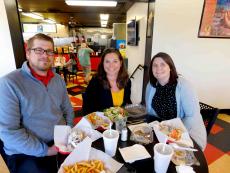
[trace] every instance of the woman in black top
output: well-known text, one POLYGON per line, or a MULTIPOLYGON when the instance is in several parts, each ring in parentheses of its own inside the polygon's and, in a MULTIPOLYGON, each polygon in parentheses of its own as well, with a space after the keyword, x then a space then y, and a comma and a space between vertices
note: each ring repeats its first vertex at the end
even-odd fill
POLYGON ((101 58, 101 61, 98 67, 97 73, 91 80, 86 90, 83 94, 83 114, 85 115, 92 112, 98 111, 102 111, 107 108, 114 106, 123 106, 126 104, 131 104, 130 96, 131 92, 131 82, 129 79, 127 71, 124 63, 123 58, 118 50, 110 48, 104 51, 101 58), (119 98, 114 98, 117 94, 115 93, 119 93, 119 98))

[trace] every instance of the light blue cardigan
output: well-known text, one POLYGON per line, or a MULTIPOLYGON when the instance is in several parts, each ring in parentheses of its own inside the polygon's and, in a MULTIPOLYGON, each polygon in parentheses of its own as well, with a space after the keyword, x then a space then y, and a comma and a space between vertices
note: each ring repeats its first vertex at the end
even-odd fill
MULTIPOLYGON (((203 150, 205 149, 207 142, 207 135, 206 131, 201 114, 200 113, 199 101, 197 96, 190 83, 186 80, 180 76, 178 79, 178 83, 176 89, 177 114, 177 117, 181 118, 190 135, 197 143, 201 148, 203 150)), ((146 104, 147 113, 154 116, 158 117, 155 111, 152 107, 151 105, 152 103, 152 99, 155 94, 156 90, 149 82, 146 89, 146 94, 145 98, 146 104)))
POLYGON ((27 62, 24 62, 22 68, 14 71, 5 76, 0 79, 0 138, 4 143, 4 150, 8 155, 17 154, 25 154, 39 157, 47 154, 48 147, 46 143, 54 139, 54 126, 67 124, 72 126, 73 115, 73 111, 67 92, 65 83, 58 74, 55 73, 54 77, 50 81, 46 88, 43 83, 32 76, 28 67, 27 62))

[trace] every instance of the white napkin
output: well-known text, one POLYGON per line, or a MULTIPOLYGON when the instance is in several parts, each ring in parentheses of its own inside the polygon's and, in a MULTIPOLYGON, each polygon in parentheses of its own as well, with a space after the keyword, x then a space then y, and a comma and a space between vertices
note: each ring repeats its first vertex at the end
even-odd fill
POLYGON ((121 148, 119 148, 119 150, 122 156, 125 161, 126 162, 131 163, 135 161, 144 159, 149 158, 151 158, 151 156, 148 152, 143 145, 137 144, 134 145, 129 147, 121 148))
POLYGON ((176 166, 176 169, 177 173, 195 173, 195 172, 191 166, 181 165, 180 166, 176 166))

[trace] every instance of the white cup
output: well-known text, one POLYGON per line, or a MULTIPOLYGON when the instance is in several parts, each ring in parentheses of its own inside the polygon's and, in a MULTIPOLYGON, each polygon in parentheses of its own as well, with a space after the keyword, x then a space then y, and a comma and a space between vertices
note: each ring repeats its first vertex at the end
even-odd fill
POLYGON ((105 152, 111 156, 113 157, 115 155, 117 147, 117 144, 119 136, 119 132, 115 130, 111 129, 111 133, 110 134, 110 130, 105 130, 103 133, 103 137, 105 152))
POLYGON ((162 143, 157 143, 156 145, 155 143, 154 150, 154 169, 156 173, 166 173, 172 156, 173 154, 173 150, 172 146, 162 143))

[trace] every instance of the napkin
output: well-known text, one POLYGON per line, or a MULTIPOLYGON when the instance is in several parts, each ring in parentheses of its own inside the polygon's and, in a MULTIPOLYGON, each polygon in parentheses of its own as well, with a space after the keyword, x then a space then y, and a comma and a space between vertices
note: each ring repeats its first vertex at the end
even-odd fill
POLYGON ((195 172, 191 166, 181 165, 180 166, 176 166, 176 169, 177 173, 195 173, 195 172))
POLYGON ((137 144, 134 145, 129 147, 121 148, 119 148, 119 150, 125 162, 132 163, 135 161, 144 159, 151 158, 150 154, 148 152, 143 145, 137 144))

